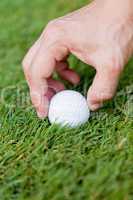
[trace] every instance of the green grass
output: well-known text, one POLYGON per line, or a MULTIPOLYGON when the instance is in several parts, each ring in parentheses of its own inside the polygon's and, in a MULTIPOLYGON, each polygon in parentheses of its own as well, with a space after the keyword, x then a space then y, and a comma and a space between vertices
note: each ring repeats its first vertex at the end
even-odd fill
MULTIPOLYGON (((27 50, 39 35, 48 21, 56 17, 60 16, 81 6, 88 2, 87 0, 76 0, 70 1, 58 0, 34 0, 30 1, 24 0, 0 0, 0 90, 1 94, 0 105, 0 200, 91 200, 133 200, 133 99, 132 70, 133 60, 130 60, 121 79, 116 98, 112 101, 108 103, 97 113, 93 114, 89 122, 80 128, 74 129, 62 128, 58 126, 51 126, 47 120, 43 121, 39 120, 36 115, 30 104, 28 94, 28 89, 26 85, 21 67, 21 61, 27 50), (15 105, 11 107, 7 106, 8 103, 15 105), (23 102, 25 94, 27 99, 23 102), (3 94, 5 98, 5 102, 3 102, 3 94)), ((94 72, 76 59, 75 57, 71 57, 70 61, 72 66, 81 73, 82 79, 80 86, 74 88, 81 92, 85 93, 93 78, 94 72)))

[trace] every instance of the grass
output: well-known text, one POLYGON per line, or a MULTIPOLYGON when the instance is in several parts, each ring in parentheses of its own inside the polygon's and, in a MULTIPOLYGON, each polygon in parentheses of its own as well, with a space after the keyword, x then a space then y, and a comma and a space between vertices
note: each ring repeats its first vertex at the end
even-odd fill
MULTIPOLYGON (((0 66, 0 90, 1 94, 0 105, 0 200, 70 200, 113 200, 133 200, 133 108, 133 99, 132 70, 133 60, 130 60, 121 79, 117 95, 114 100, 106 104, 103 109, 92 115, 90 121, 80 128, 74 129, 62 128, 58 126, 51 126, 47 120, 42 121, 37 118, 34 111, 30 105, 27 85, 26 85, 20 63, 27 50, 39 35, 48 21, 52 19, 82 6, 87 3, 87 0, 75 0, 71 1, 55 0, 35 0, 31 1, 21 0, 1 0, 0 3, 0 66), (9 108, 8 104, 16 105, 9 108), (3 95, 6 102, 3 102, 3 95), (23 100, 26 95, 25 102, 23 100)), ((70 61, 72 65, 81 73, 82 79, 80 86, 73 88, 79 91, 85 93, 93 78, 94 72, 76 59, 75 57, 71 57, 70 61)))

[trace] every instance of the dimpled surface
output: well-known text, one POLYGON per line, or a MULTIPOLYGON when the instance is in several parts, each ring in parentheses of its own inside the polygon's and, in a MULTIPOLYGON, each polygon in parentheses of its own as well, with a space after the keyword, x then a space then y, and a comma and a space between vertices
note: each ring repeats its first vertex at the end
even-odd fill
POLYGON ((84 96, 83 96, 78 92, 71 90, 65 90, 56 94, 51 100, 50 104, 48 117, 51 124, 55 123, 58 124, 63 125, 67 125, 71 127, 75 127, 83 124, 88 121, 90 114, 89 108, 88 107, 87 102, 84 96))

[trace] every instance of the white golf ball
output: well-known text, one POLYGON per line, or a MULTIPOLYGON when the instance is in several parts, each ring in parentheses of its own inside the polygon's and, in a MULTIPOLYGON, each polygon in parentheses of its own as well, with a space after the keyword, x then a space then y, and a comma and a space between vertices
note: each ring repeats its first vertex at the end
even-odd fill
POLYGON ((90 116, 90 112, 85 97, 78 92, 71 90, 65 90, 58 93, 51 99, 48 116, 50 123, 53 124, 53 123, 63 125, 67 125, 71 127, 74 127, 79 126, 87 122, 90 116))

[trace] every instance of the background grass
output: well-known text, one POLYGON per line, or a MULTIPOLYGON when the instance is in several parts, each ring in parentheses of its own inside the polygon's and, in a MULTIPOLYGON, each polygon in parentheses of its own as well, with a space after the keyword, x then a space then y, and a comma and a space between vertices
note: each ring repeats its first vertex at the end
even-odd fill
MULTIPOLYGON (((58 0, 34 0, 30 1, 24 0, 0 0, 0 90, 1 94, 0 105, 0 200, 11 200, 13 199, 26 200, 90 200, 101 199, 128 200, 133 199, 133 117, 133 99, 132 70, 133 60, 130 60, 121 79, 117 95, 115 99, 107 104, 97 113, 93 114, 89 122, 80 128, 76 129, 68 129, 50 125, 48 120, 42 121, 37 118, 33 109, 29 108, 30 102, 29 103, 28 89, 26 85, 20 63, 27 50, 37 38, 49 20, 62 15, 86 4, 89 0, 76 0, 70 1, 58 0), (9 103, 16 106, 9 107, 9 103), (5 103, 3 100, 4 95, 5 103)), ((83 93, 85 93, 93 78, 94 72, 72 56, 70 60, 71 65, 81 74, 82 80, 80 86, 73 88, 83 93)))

